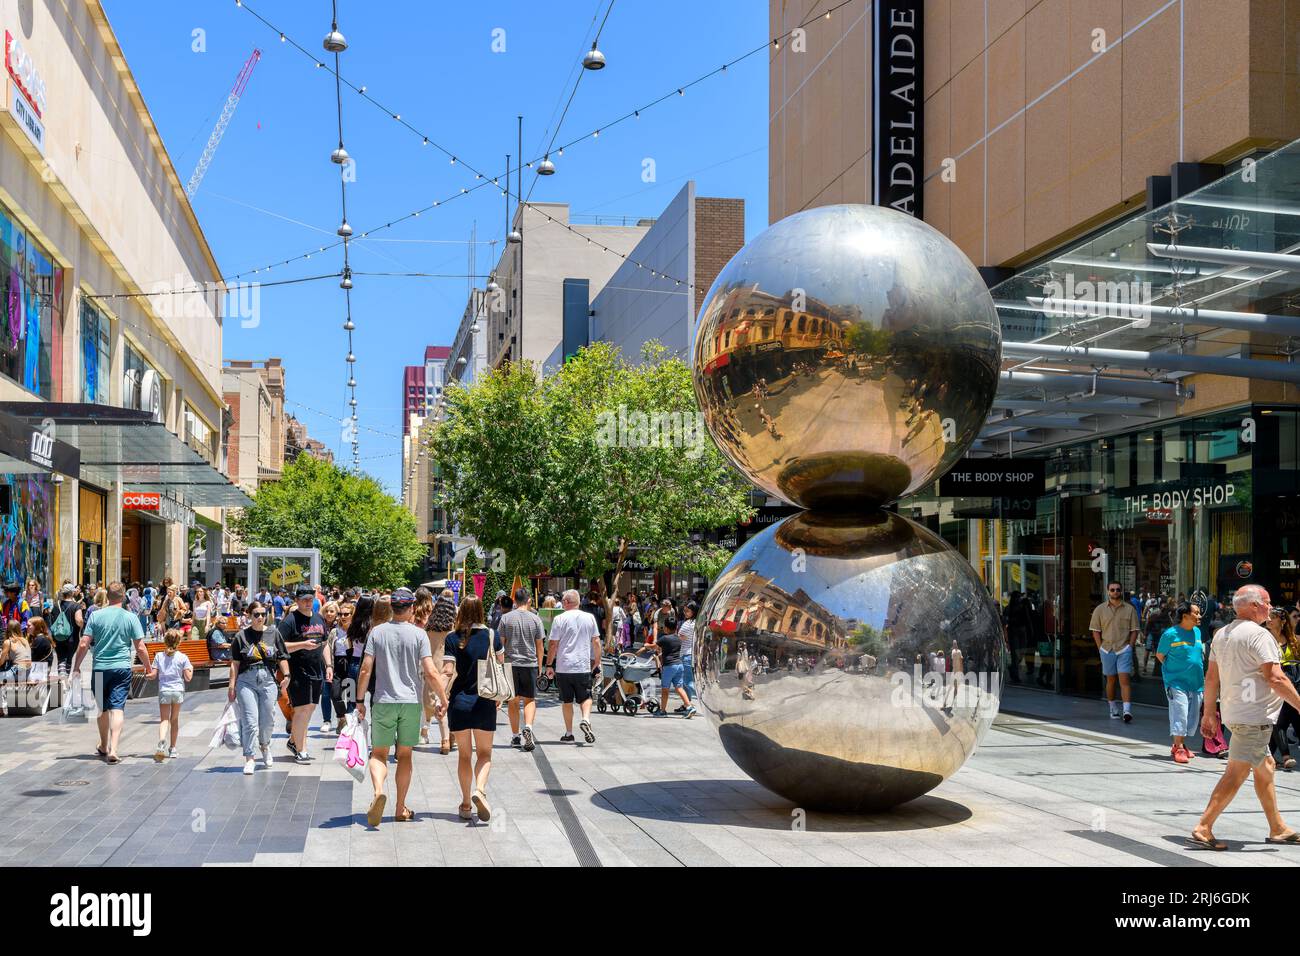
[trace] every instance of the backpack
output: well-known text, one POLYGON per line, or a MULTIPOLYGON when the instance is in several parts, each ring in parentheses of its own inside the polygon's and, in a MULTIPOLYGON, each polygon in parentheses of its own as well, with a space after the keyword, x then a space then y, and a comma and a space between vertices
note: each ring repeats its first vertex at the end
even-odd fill
POLYGON ((59 614, 51 628, 51 635, 58 641, 64 641, 72 636, 72 628, 67 617, 66 610, 61 609, 59 614))

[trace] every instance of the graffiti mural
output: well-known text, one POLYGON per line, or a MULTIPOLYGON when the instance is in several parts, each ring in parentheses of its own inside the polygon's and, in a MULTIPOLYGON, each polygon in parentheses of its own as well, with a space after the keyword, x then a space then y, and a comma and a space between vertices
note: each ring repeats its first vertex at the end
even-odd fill
POLYGON ((8 510, 0 510, 0 576, 4 581, 34 578, 47 590, 50 586, 50 558, 53 517, 53 485, 45 475, 0 475, 0 492, 8 501, 8 510))

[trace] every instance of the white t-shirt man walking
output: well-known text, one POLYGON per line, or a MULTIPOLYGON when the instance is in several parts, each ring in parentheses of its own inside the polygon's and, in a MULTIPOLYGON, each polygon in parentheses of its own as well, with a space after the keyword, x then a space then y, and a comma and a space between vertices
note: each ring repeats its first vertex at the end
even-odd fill
POLYGON ((579 704, 582 716, 579 727, 587 744, 595 743, 595 736, 589 720, 592 695, 592 674, 594 667, 598 667, 601 656, 599 628, 593 615, 579 609, 580 598, 577 590, 566 590, 562 596, 563 612, 554 619, 550 630, 547 657, 547 676, 554 676, 560 693, 565 730, 560 742, 573 742, 573 705, 575 701, 579 704))

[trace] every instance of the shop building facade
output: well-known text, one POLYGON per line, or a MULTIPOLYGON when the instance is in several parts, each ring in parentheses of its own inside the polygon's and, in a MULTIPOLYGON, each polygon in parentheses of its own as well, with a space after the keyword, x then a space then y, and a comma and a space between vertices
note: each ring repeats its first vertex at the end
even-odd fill
POLYGON ((80 449, 78 474, 13 470, 0 477, 7 491, 0 573, 6 578, 35 577, 47 592, 65 580, 91 584, 121 577, 182 580, 220 559, 222 507, 246 502, 221 473, 221 275, 99 1, 83 0, 57 8, 15 0, 0 0, 0 26, 5 40, 4 99, 0 105, 0 297, 5 311, 0 346, 0 410, 35 430, 80 449))
MULTIPOLYGON (((985 494, 941 495, 940 484, 899 504, 900 513, 928 524, 963 552, 1007 615, 1013 681, 1095 697, 1101 689, 1100 666, 1087 624, 1112 579, 1138 598, 1195 599, 1210 613, 1209 630, 1230 615, 1230 594, 1244 582, 1266 585, 1277 604, 1297 602, 1297 417, 1300 413, 1300 188, 1297 66, 1284 41, 1300 26, 1300 10, 1283 2, 1009 0, 995 3, 891 0, 800 8, 787 0, 770 0, 771 35, 801 28, 771 54, 770 216, 773 221, 815 205, 878 201, 923 218, 956 243, 982 271, 1002 319, 1004 363, 993 409, 969 455, 1006 471, 1041 469, 1040 486, 1023 495, 991 480, 985 494)), ((1139 646, 1136 700, 1164 702, 1158 666, 1139 646)))

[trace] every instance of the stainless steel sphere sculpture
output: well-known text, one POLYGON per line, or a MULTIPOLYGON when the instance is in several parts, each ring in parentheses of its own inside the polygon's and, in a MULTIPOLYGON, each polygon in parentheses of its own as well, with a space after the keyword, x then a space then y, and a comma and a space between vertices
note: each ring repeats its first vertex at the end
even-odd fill
POLYGON ((967 560, 932 531, 879 507, 932 483, 965 453, 989 413, 1002 360, 1000 326, 990 295, 973 265, 946 237, 917 219, 877 206, 837 205, 800 212, 775 224, 741 250, 722 271, 703 302, 695 339, 694 386, 706 423, 719 447, 760 490, 809 509, 747 541, 720 575, 700 608, 694 660, 700 701, 732 759, 758 782, 807 809, 864 812, 885 809, 927 793, 962 766, 994 719, 1001 681, 1002 639, 999 613, 967 560))

